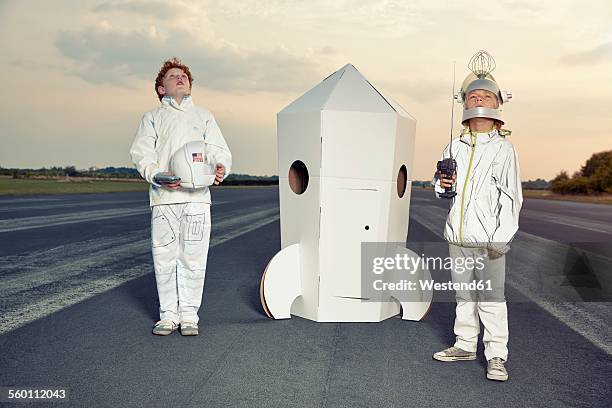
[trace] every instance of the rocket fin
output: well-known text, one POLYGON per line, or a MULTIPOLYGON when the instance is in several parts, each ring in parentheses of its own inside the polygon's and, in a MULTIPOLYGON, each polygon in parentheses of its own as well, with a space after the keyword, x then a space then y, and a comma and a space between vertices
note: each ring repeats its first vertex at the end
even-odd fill
MULTIPOLYGON (((417 290, 411 292, 404 302, 400 302, 402 310, 402 319, 417 321, 423 320, 430 310, 433 296, 433 290, 422 289, 419 281, 430 281, 432 278, 429 270, 425 266, 419 265, 419 267, 412 276, 411 280, 416 283, 417 290)), ((406 252, 410 258, 419 258, 419 256, 414 252, 407 248, 402 248, 402 251, 406 252)))
POLYGON ((268 264, 262 276, 260 284, 260 298, 265 314, 269 317, 275 319, 286 319, 291 317, 290 312, 291 305, 296 298, 301 295, 300 251, 299 244, 293 244, 283 249, 274 256, 268 264))

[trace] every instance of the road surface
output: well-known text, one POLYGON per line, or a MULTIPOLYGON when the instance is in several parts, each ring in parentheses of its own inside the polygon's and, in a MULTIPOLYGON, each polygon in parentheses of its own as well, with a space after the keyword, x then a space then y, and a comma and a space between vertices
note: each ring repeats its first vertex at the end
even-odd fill
MULTIPOLYGON (((610 288, 612 220, 611 206, 525 199, 520 230, 508 259, 507 296, 509 300, 510 356, 507 365, 511 379, 505 383, 487 381, 481 344, 478 361, 451 363, 432 361, 431 354, 452 344, 453 302, 435 302, 424 322, 407 322, 395 317, 380 323, 316 323, 297 317, 282 321, 267 320, 260 307, 258 289, 261 272, 280 247, 277 188, 214 190, 213 228, 200 323, 201 333, 198 337, 152 336, 150 330, 157 317, 157 297, 150 253, 148 200, 146 193, 134 193, 0 198, 0 386, 24 388, 66 388, 69 399, 56 406, 315 407, 497 406, 558 407, 562 406, 609 407, 612 400, 611 385, 610 288), (568 253, 588 260, 587 274, 567 279, 568 253), (551 263, 542 264, 543 254, 555 254, 551 263)), ((431 191, 413 189, 408 245, 440 241, 446 203, 432 198, 431 191)), ((30 406, 48 406, 39 401, 30 406)))

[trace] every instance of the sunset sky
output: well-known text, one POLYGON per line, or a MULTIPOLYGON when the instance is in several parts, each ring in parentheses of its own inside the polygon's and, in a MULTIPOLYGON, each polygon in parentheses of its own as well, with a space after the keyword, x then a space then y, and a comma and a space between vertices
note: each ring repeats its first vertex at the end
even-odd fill
MULTIPOLYGON (((612 149, 612 4, 609 0, 583 1, 372 1, 170 1, 26 1, 0 1, 0 68, 2 73, 0 121, 0 167, 32 168, 73 165, 79 168, 132 165, 127 154, 142 113, 159 105, 152 84, 163 60, 176 55, 193 68, 194 102, 213 111, 234 155, 234 172, 262 175, 277 174, 276 113, 344 64, 351 63, 372 83, 389 94, 417 119, 417 138, 413 180, 429 179, 449 135, 453 59, 457 61, 457 85, 468 74, 467 63, 472 53, 483 48, 493 55, 498 65, 493 74, 503 89, 512 91, 514 97, 505 107, 506 127, 514 132, 510 137, 519 152, 523 180, 552 177, 562 169, 575 172, 593 152, 612 149)), ((460 105, 455 104, 455 132, 459 131, 460 105)))

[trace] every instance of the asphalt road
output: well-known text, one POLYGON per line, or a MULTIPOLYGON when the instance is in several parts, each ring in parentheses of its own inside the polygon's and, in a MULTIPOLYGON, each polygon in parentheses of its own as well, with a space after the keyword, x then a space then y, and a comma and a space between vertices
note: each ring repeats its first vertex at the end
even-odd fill
MULTIPOLYGON (((395 317, 380 323, 317 323, 296 317, 279 322, 266 319, 259 304, 258 287, 262 270, 280 247, 277 189, 214 190, 213 229, 200 322, 201 336, 186 338, 176 334, 166 337, 152 336, 150 330, 157 317, 157 298, 149 242, 149 211, 146 193, 125 193, 67 196, 0 198, 0 387, 67 389, 69 399, 57 406, 310 407, 506 406, 545 407, 575 406, 608 407, 611 403, 612 353, 610 288, 612 216, 611 206, 525 199, 520 229, 508 258, 507 287, 510 333, 509 382, 487 382, 481 344, 477 362, 443 363, 431 360, 431 354, 452 344, 453 302, 435 302, 423 322, 407 322, 395 317)), ((417 247, 424 242, 440 242, 446 203, 432 198, 431 191, 413 189, 408 244, 417 247)), ((49 406, 41 401, 1 406, 49 406)))

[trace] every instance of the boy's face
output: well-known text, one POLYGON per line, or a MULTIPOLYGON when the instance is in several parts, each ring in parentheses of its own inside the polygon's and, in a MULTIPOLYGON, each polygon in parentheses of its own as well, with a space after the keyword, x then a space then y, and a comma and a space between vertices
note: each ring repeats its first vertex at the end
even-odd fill
POLYGON ((476 107, 481 107, 492 108, 496 109, 498 107, 498 103, 497 96, 493 93, 489 91, 480 89, 476 89, 467 94, 466 109, 470 109, 476 107))
POLYGON ((158 87, 158 92, 165 96, 170 96, 178 100, 182 99, 183 96, 190 94, 190 85, 188 77, 181 68, 172 68, 167 71, 162 81, 163 85, 158 87))

